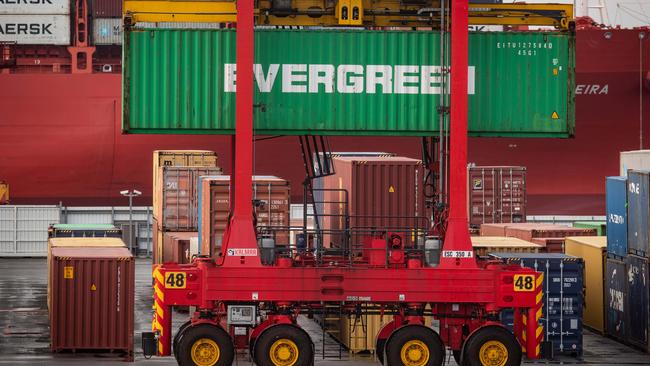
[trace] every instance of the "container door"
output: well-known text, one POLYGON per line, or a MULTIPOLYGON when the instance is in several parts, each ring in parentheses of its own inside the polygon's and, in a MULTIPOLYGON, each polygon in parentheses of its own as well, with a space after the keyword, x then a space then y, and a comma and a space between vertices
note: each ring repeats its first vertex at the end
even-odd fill
POLYGON ((606 183, 606 191, 607 247, 608 254, 622 258, 626 256, 628 251, 628 226, 627 203, 627 180, 623 177, 608 177, 606 183))
POLYGON ((628 277, 627 283, 628 287, 629 311, 628 312, 630 318, 628 335, 630 343, 647 350, 648 348, 648 325, 649 309, 648 298, 649 294, 648 283, 648 259, 632 255, 629 255, 626 260, 628 265, 627 273, 628 277))
POLYGON ((608 258, 606 265, 605 292, 606 300, 606 321, 607 319, 606 330, 607 334, 620 340, 626 340, 628 314, 627 313, 627 302, 628 300, 626 287, 627 277, 625 263, 616 259, 608 258))
POLYGON ((648 242, 649 238, 648 231, 648 226, 649 222, 648 217, 649 213, 648 208, 648 173, 631 171, 628 177, 628 200, 629 198, 628 213, 629 222, 628 231, 628 239, 629 253, 645 257, 648 253, 648 242))

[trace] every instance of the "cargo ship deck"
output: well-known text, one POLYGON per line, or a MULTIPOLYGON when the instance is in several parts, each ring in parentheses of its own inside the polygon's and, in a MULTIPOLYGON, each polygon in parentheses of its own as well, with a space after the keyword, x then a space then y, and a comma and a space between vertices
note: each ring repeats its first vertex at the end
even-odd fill
MULTIPOLYGON (((47 267, 45 258, 6 259, 0 259, 0 338, 0 365, 61 365, 98 363, 104 365, 125 365, 119 355, 105 354, 51 354, 49 350, 49 335, 47 301, 47 267)), ((524 363, 532 365, 537 364, 621 365, 650 365, 650 356, 598 334, 585 330, 584 337, 584 358, 581 360, 564 356, 552 360, 524 363)), ((150 330, 152 293, 150 260, 140 259, 136 261, 135 326, 135 337, 136 365, 177 365, 172 357, 149 360, 144 359, 140 345, 140 332, 150 330)), ((344 350, 339 358, 322 359, 323 343, 327 355, 339 354, 339 346, 335 341, 328 338, 323 342, 320 326, 308 319, 302 318, 303 325, 314 341, 317 355, 315 365, 319 366, 336 365, 360 366, 365 365, 379 365, 370 355, 350 357, 344 350)), ((235 365, 253 365, 247 354, 239 356, 235 365)), ((174 318, 175 322, 174 329, 184 321, 183 314, 175 314, 174 318)), ((456 365, 449 352, 445 365, 456 365)))

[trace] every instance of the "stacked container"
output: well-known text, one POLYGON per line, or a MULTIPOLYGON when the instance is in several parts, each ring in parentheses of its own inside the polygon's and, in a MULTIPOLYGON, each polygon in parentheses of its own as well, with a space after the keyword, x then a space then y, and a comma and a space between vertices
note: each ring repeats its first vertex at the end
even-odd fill
MULTIPOLYGON (((544 341, 551 342, 554 353, 568 354, 577 357, 581 357, 583 353, 583 326, 582 322, 584 301, 583 294, 583 282, 584 264, 583 259, 563 254, 556 253, 540 254, 499 253, 491 255, 509 264, 517 264, 544 273, 543 291, 544 295, 543 313, 539 324, 544 327, 544 341)), ((512 331, 514 321, 512 309, 502 311, 501 320, 512 331)))
POLYGON ((91 0, 89 3, 92 16, 93 28, 93 43, 96 45, 120 45, 122 42, 122 1, 110 0, 91 0))
POLYGON ((477 227, 485 223, 520 223, 526 221, 526 167, 500 166, 469 166, 468 171, 469 184, 468 186, 469 192, 468 196, 470 225, 477 227))
POLYGON ((529 223, 513 223, 511 224, 482 224, 480 231, 482 236, 502 236, 513 237, 538 244, 545 247, 544 251, 551 253, 564 253, 564 246, 565 238, 569 236, 596 236, 597 230, 593 228, 585 228, 564 226, 564 225, 529 223))
MULTIPOLYGON (((228 223, 230 211, 230 176, 222 175, 218 176, 205 176, 200 179, 198 191, 200 229, 199 230, 199 254, 213 256, 221 246, 223 235, 228 223)), ((288 181, 274 176, 254 176, 253 198, 256 202, 255 212, 258 234, 273 237, 276 246, 289 246, 290 200, 290 186, 288 181)))
POLYGON ((170 150, 166 151, 153 151, 153 263, 161 263, 171 259, 177 250, 173 249, 171 253, 165 254, 164 239, 166 232, 192 232, 197 233, 199 225, 198 220, 198 184, 200 176, 221 174, 221 169, 217 167, 217 157, 215 152, 202 150, 170 150))
POLYGON ((627 244, 628 227, 627 204, 627 178, 622 177, 608 177, 606 181, 606 204, 607 238, 607 251, 609 257, 622 259, 626 256, 628 251, 627 244))
POLYGON ((49 0, 47 1, 6 1, 0 2, 0 30, 14 29, 14 31, 0 32, 0 43, 12 43, 20 45, 32 44, 53 45, 70 45, 70 9, 71 2, 67 0, 49 0), (22 27, 26 31, 21 31, 22 27))

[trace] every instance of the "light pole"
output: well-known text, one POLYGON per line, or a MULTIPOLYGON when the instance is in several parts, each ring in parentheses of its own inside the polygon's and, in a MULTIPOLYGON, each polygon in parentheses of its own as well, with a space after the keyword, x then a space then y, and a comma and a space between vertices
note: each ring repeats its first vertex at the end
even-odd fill
POLYGON ((139 195, 143 194, 139 191, 134 189, 132 190, 124 190, 120 191, 120 194, 129 198, 129 234, 130 232, 129 239, 129 249, 133 254, 133 241, 134 235, 133 231, 132 208, 133 197, 141 196, 139 195))

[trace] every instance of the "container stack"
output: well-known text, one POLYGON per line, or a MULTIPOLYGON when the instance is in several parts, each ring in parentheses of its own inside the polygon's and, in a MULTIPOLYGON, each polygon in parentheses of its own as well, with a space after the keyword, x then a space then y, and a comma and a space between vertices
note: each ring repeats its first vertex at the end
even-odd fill
MULTIPOLYGON (((290 185, 288 181, 274 176, 254 176, 253 194, 256 225, 259 237, 272 238, 274 246, 283 247, 289 247, 290 203, 290 185)), ((228 223, 230 204, 230 176, 225 175, 217 176, 204 176, 200 178, 198 185, 198 198, 199 206, 198 211, 200 228, 199 233, 199 254, 214 256, 221 247, 224 232, 228 223)))
MULTIPOLYGON (((217 155, 214 151, 194 150, 189 151, 173 150, 153 152, 153 260, 154 264, 174 261, 174 253, 179 254, 179 249, 172 246, 181 244, 170 238, 177 236, 182 237, 198 237, 198 230, 199 226, 198 213, 199 202, 198 198, 199 178, 203 176, 217 175, 223 173, 217 165, 217 155), (167 242, 170 246, 165 247, 165 239, 167 235, 167 242), (167 252, 166 248, 172 250, 167 252)), ((186 252, 185 258, 190 258, 194 253, 186 252)))
POLYGON ((650 172, 646 171, 629 170, 626 177, 607 177, 607 243, 608 253, 605 284, 607 315, 606 331, 609 336, 648 352, 650 348, 648 333, 650 329, 650 290, 648 282, 650 246, 649 230, 650 224, 650 184, 649 180, 650 172))
POLYGON ((48 248, 48 304, 50 323, 51 350, 55 352, 88 350, 108 352, 118 352, 129 361, 133 360, 135 269, 134 258, 121 239, 106 237, 54 237, 49 239, 48 248))
MULTIPOLYGON (((544 273, 543 291, 544 297, 540 324, 543 328, 544 342, 550 342, 549 348, 545 350, 546 356, 553 354, 564 354, 582 358, 583 350, 583 282, 584 264, 583 259, 559 253, 542 253, 538 254, 516 253, 496 253, 491 256, 509 264, 517 264, 544 273)), ((511 308, 501 312, 501 320, 512 332, 514 321, 514 314, 511 308)))
POLYGON ((553 253, 564 253, 565 238, 571 236, 597 236, 597 229, 593 228, 588 228, 572 227, 553 224, 514 223, 512 224, 485 224, 481 225, 480 236, 500 236, 513 237, 538 244, 544 247, 544 252, 553 253))
POLYGON ((469 189, 468 197, 470 226, 477 227, 485 223, 520 223, 526 221, 526 168, 511 166, 472 166, 468 167, 469 189))
POLYGON ((93 44, 98 45, 120 45, 122 42, 122 1, 114 0, 91 0, 89 3, 92 16, 93 32, 93 44))

